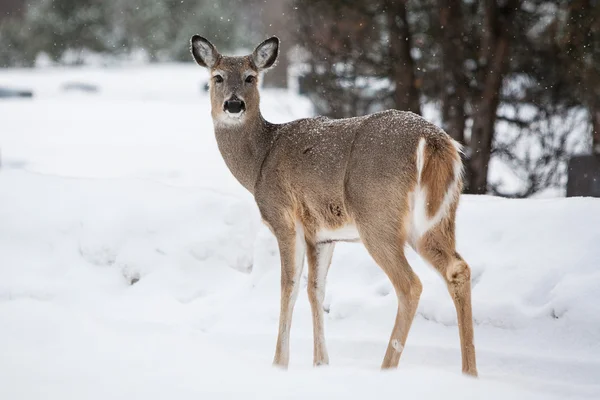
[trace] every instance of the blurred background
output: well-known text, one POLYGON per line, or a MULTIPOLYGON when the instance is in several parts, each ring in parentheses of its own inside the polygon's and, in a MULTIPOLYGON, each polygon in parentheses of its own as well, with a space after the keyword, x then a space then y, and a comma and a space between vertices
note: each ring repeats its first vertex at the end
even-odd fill
MULTIPOLYGON (((279 65, 265 76, 264 87, 271 104, 286 104, 291 110, 276 113, 279 120, 308 115, 321 114, 337 118, 361 115, 391 108, 413 111, 442 126, 449 134, 465 146, 466 193, 491 194, 508 197, 600 195, 600 0, 547 1, 543 0, 373 0, 363 1, 335 0, 1 0, 0 11, 0 98, 37 98, 52 85, 89 96, 109 90, 105 72, 127 71, 114 86, 124 87, 136 79, 146 95, 141 100, 148 102, 148 88, 158 85, 169 86, 174 76, 191 77, 180 82, 198 95, 207 96, 199 71, 190 72, 189 38, 196 32, 210 39, 223 53, 246 54, 263 38, 276 34, 283 41, 279 65), (297 107, 299 95, 310 101, 310 107, 297 107)), ((24 129, 19 121, 38 113, 19 105, 12 125, 5 122, 11 108, 4 108, 0 130, 24 129)), ((176 131, 182 122, 170 123, 166 113, 163 128, 176 131)), ((108 129, 118 129, 107 110, 108 129)), ((80 106, 98 107, 95 103, 77 99, 80 106)), ((160 111, 142 106, 143 114, 160 111)), ((9 146, 15 135, 3 137, 9 146)), ((18 157, 7 165, 19 165, 18 157)), ((59 122, 49 119, 44 126, 59 122)))

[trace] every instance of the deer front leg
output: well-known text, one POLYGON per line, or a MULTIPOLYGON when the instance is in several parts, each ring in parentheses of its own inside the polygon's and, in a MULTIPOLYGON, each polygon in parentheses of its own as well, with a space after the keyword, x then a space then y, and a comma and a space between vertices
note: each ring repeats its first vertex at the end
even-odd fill
POLYGON ((307 241, 307 257, 309 269, 308 274, 308 285, 307 290, 312 312, 313 322, 314 351, 313 364, 316 366, 329 364, 329 360, 324 333, 324 328, 323 303, 325 295, 325 290, 326 278, 331 261, 334 248, 334 243, 330 242, 314 244, 307 241))
POLYGON ((299 283, 303 267, 305 252, 305 244, 304 231, 299 222, 294 229, 279 231, 275 231, 279 246, 281 261, 281 300, 278 336, 275 355, 273 364, 280 367, 287 368, 289 361, 289 340, 293 310, 298 293, 299 283))

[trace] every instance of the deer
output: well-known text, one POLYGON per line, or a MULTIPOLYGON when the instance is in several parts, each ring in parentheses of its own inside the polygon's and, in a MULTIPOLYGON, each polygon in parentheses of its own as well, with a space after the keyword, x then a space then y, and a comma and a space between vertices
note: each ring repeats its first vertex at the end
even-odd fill
POLYGON ((263 73, 274 66, 279 54, 280 41, 276 36, 261 42, 249 56, 222 56, 215 46, 201 35, 191 37, 191 52, 197 64, 209 70, 210 78, 209 89, 213 124, 218 148, 230 172, 253 196, 263 221, 276 238, 281 262, 280 312, 278 333, 273 365, 287 369, 289 364, 291 322, 306 257, 308 264, 308 296, 311 308, 313 328, 313 365, 317 366, 330 364, 324 333, 324 309, 325 285, 336 242, 360 242, 392 283, 398 304, 393 328, 381 367, 385 369, 397 368, 414 317, 422 290, 422 283, 405 258, 405 246, 410 246, 443 277, 456 309, 462 360, 462 373, 477 377, 471 301, 471 269, 456 250, 455 221, 462 185, 461 146, 439 127, 410 112, 390 110, 353 118, 331 119, 321 116, 277 124, 266 121, 260 111, 259 83, 263 73))

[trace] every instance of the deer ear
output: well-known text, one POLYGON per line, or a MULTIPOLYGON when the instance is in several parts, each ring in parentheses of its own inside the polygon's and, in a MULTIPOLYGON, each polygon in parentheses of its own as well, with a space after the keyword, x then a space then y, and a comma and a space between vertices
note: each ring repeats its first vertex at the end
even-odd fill
POLYGON ((252 59, 256 67, 260 70, 268 69, 272 67, 277 59, 279 50, 279 39, 276 37, 272 37, 259 44, 256 48, 252 54, 252 59))
POLYGON ((195 60, 200 66, 208 68, 213 68, 219 60, 220 55, 215 46, 206 39, 198 35, 194 35, 191 39, 191 51, 193 56, 195 60))

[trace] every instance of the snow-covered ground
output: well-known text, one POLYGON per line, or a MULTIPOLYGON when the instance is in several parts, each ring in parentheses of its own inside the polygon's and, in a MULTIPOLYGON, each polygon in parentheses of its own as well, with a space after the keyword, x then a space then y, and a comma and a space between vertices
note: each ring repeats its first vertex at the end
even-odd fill
MULTIPOLYGON (((441 279, 409 250, 409 260, 423 281, 424 293, 398 370, 381 372, 379 368, 394 320, 396 300, 389 282, 360 245, 338 244, 329 278, 326 299, 326 333, 332 365, 313 370, 310 308, 305 291, 299 297, 293 323, 290 368, 286 373, 270 366, 275 344, 279 304, 279 269, 276 242, 259 218, 251 197, 234 181, 221 160, 213 136, 207 95, 200 88, 205 72, 192 64, 108 69, 0 70, 0 85, 33 89, 35 98, 0 102, 0 399, 278 399, 385 398, 507 399, 600 398, 600 200, 587 198, 516 200, 464 196, 458 215, 458 249, 473 269, 473 304, 480 379, 471 379, 460 375, 460 353, 454 308, 441 279), (93 83, 100 88, 96 94, 65 92, 60 88, 67 82, 93 83)), ((275 123, 311 114, 307 100, 285 92, 265 91, 262 97, 264 115, 275 123)))

